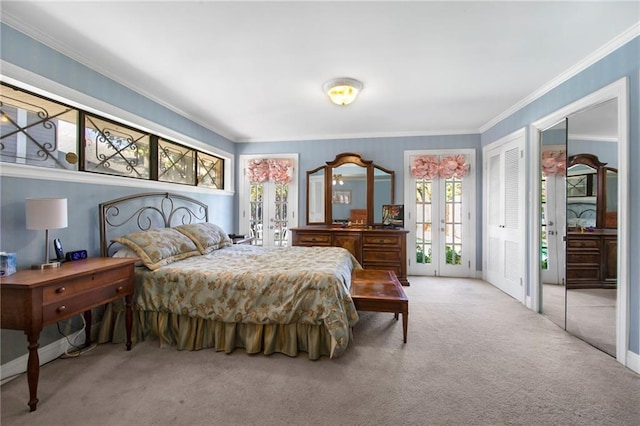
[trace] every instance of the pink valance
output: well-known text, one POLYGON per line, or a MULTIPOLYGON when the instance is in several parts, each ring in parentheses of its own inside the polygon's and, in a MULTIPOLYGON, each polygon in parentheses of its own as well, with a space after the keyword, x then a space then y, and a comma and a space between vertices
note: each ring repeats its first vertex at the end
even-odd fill
POLYGON ((288 184, 291 180, 290 170, 292 167, 292 163, 290 159, 253 159, 248 162, 246 175, 250 183, 261 183, 269 180, 277 184, 288 184))
POLYGON ((566 176, 566 152, 562 150, 556 151, 551 150, 547 150, 542 152, 541 161, 542 172, 544 176, 551 176, 555 175, 566 176))
POLYGON ((439 176, 446 179, 454 177, 460 179, 467 175, 469 171, 469 166, 466 162, 466 155, 462 154, 456 155, 425 155, 413 157, 411 164, 411 173, 414 178, 419 179, 424 179, 429 180, 437 178, 439 176))

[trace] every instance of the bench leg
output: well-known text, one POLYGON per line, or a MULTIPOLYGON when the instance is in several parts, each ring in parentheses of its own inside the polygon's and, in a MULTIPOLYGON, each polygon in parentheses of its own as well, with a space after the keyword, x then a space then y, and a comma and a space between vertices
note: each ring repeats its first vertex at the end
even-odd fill
POLYGON ((403 340, 406 345, 407 341, 407 337, 408 321, 408 309, 404 310, 403 310, 402 316, 403 324, 403 340))

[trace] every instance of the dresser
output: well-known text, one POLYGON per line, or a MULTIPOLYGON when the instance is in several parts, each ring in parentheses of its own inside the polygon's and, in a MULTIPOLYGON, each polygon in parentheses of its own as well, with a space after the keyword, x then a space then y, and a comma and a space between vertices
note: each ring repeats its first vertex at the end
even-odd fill
POLYGON ((350 251, 364 269, 382 269, 394 271, 401 284, 405 286, 409 285, 407 277, 406 242, 407 229, 372 228, 364 227, 340 227, 322 225, 295 228, 291 229, 292 235, 292 246, 329 246, 342 247, 350 251))
POLYGON ((594 288, 615 288, 617 284, 617 229, 596 229, 591 231, 579 232, 568 232, 566 239, 566 253, 567 259, 566 270, 567 282, 566 280, 567 289, 594 288))
POLYGON ((60 268, 39 270, 22 270, 13 275, 0 278, 1 316, 1 328, 21 330, 27 335, 29 353, 27 365, 27 375, 30 397, 28 404, 31 411, 35 411, 38 403, 37 394, 39 367, 38 347, 40 334, 44 326, 84 313, 87 324, 86 333, 87 343, 90 343, 89 334, 91 319, 90 309, 117 299, 125 298, 126 314, 127 350, 131 349, 131 331, 132 319, 131 300, 134 293, 134 265, 138 258, 90 258, 83 260, 63 263, 60 268))

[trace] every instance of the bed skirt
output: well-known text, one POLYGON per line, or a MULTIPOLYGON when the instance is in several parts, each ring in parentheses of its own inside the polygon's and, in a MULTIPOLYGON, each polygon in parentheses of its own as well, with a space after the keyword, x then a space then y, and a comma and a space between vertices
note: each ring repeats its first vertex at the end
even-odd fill
MULTIPOLYGON (((270 324, 228 323, 207 319, 184 316, 170 313, 133 310, 132 343, 156 338, 162 347, 169 345, 181 350, 197 350, 209 348, 230 353, 237 348, 244 348, 248 354, 262 353, 266 355, 280 353, 294 357, 300 352, 307 352, 309 359, 316 360, 323 356, 332 357, 336 344, 324 325, 312 325, 295 323, 289 324, 270 324)), ((107 305, 100 327, 98 339, 99 343, 113 342, 124 343, 126 339, 124 304, 120 300, 107 305)))

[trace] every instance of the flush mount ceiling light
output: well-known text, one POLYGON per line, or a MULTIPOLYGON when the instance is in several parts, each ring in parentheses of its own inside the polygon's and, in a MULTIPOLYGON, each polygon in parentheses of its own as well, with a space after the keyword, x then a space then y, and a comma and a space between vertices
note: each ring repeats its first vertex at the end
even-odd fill
POLYGON ((355 100, 358 94, 362 90, 363 85, 360 81, 350 78, 338 78, 327 81, 323 86, 323 90, 328 95, 332 102, 338 105, 343 106, 350 104, 355 100))

